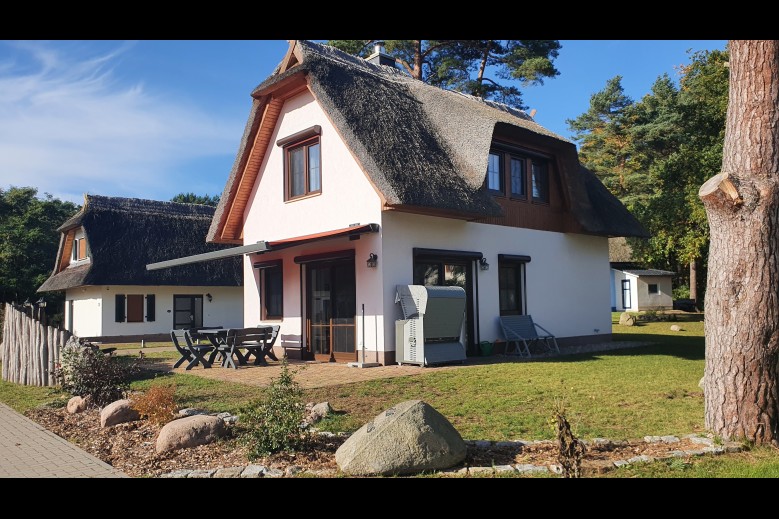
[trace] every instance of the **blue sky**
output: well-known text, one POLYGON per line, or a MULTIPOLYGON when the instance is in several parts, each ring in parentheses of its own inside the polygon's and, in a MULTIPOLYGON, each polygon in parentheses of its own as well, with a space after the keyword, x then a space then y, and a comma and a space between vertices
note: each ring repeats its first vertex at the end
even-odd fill
MULTIPOLYGON (((250 110, 250 91, 270 74, 286 52, 286 40, 142 41, 0 41, 0 187, 31 186, 60 198, 82 203, 84 193, 168 200, 177 193, 222 194, 250 110)), ((676 67, 689 62, 688 51, 725 49, 726 40, 561 40, 562 47, 556 65, 561 74, 539 86, 523 88, 523 97, 538 123, 565 137, 571 137, 565 121, 586 111, 591 95, 602 88, 608 79, 621 74, 626 93, 636 100, 648 93, 654 80, 664 72, 677 79, 676 67)))

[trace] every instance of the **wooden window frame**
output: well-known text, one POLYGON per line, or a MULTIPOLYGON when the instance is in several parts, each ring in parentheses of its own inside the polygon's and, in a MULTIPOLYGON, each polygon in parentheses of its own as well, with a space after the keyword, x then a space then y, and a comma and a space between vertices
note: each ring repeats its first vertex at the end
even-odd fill
POLYGON ((490 150, 488 157, 488 167, 485 181, 485 185, 488 191, 493 194, 499 196, 505 196, 506 191, 505 172, 505 156, 503 151, 499 150, 490 150), (489 186, 490 179, 489 176, 489 160, 491 155, 495 155, 499 157, 499 175, 498 173, 499 181, 499 189, 494 189, 489 186))
POLYGON ((261 298, 261 320, 283 320, 284 307, 283 286, 283 263, 282 259, 255 264, 255 268, 260 268, 261 298), (267 273, 276 271, 281 278, 281 295, 280 308, 281 312, 277 315, 268 312, 268 302, 270 299, 268 291, 267 273))
POLYGON ((489 188, 489 181, 488 170, 485 176, 484 188, 494 196, 506 198, 517 201, 528 202, 539 205, 550 205, 551 177, 552 162, 551 157, 502 143, 493 143, 489 154, 500 155, 501 181, 501 190, 496 190, 489 188), (532 172, 533 162, 544 166, 546 174, 546 199, 542 199, 533 197, 533 177, 532 172), (518 194, 513 192, 511 180, 511 170, 512 160, 523 161, 523 180, 524 194, 518 194))
POLYGON ((523 256, 508 254, 498 254, 498 310, 501 315, 527 315, 527 265, 530 261, 530 256, 523 256), (505 310, 501 307, 500 296, 500 292, 502 288, 500 280, 500 271, 505 268, 512 268, 516 270, 513 289, 516 293, 516 297, 519 307, 517 310, 505 310))
POLYGON ((283 146, 284 158, 284 198, 285 202, 293 201, 322 194, 322 156, 321 139, 319 134, 305 136, 301 139, 287 144, 283 146), (291 193, 292 184, 290 162, 290 153, 301 148, 304 148, 304 193, 293 196, 291 193), (309 148, 315 145, 319 145, 319 190, 309 190, 310 182, 309 148))

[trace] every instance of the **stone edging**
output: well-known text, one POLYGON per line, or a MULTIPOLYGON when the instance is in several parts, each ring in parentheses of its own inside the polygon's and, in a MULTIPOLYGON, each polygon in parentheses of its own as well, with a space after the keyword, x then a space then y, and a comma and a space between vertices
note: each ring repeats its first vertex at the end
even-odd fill
MULTIPOLYGON (((256 478, 265 477, 274 478, 304 475, 317 476, 334 476, 338 471, 328 469, 315 471, 306 471, 302 467, 294 465, 287 467, 285 471, 260 465, 243 466, 204 470, 178 470, 158 476, 164 478, 256 478)), ((698 449, 672 451, 670 455, 665 457, 636 456, 625 460, 617 460, 613 462, 613 469, 634 464, 668 460, 689 456, 716 455, 743 451, 742 443, 734 442, 725 442, 718 446, 712 438, 695 434, 689 434, 682 437, 702 447, 698 449)), ((509 465, 465 467, 460 469, 437 471, 441 475, 460 475, 494 473, 531 473, 536 472, 560 474, 563 470, 556 464, 546 465, 518 464, 509 465)), ((521 440, 509 441, 465 440, 467 446, 481 449, 521 447, 528 445, 550 445, 555 442, 551 440, 521 440)), ((645 443, 662 443, 669 444, 681 442, 680 437, 667 435, 665 436, 644 436, 645 443)), ((595 438, 591 440, 581 440, 587 445, 609 445, 614 446, 627 445, 625 441, 595 438)), ((345 433, 318 432, 323 436, 349 436, 345 433)))

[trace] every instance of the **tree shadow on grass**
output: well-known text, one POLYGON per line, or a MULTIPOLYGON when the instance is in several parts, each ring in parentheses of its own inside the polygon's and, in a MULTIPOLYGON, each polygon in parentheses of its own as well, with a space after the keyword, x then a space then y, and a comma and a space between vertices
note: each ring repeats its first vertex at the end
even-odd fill
POLYGON ((673 342, 662 343, 657 341, 657 335, 640 336, 636 335, 630 339, 636 342, 653 342, 650 345, 609 350, 594 351, 585 353, 566 355, 543 357, 539 356, 524 360, 528 362, 541 362, 556 363, 579 362, 585 360, 596 360, 608 356, 627 356, 660 355, 670 356, 686 360, 705 360, 705 350, 702 338, 698 337, 674 337, 673 342))

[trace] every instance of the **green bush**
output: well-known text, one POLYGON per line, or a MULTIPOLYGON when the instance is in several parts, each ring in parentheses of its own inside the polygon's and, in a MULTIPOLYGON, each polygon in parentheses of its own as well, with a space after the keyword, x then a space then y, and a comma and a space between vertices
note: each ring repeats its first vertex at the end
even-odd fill
POLYGON ((240 410, 240 422, 245 429, 243 436, 249 450, 249 458, 253 460, 259 457, 282 451, 294 451, 304 447, 308 439, 308 434, 303 426, 304 412, 301 389, 294 379, 294 372, 290 370, 286 359, 282 359, 280 378, 272 380, 271 385, 261 399, 248 405, 240 410))
POLYGON ((690 299, 690 290, 688 285, 681 285, 672 289, 672 296, 673 300, 684 299, 690 299))
POLYGON ((98 349, 88 346, 66 346, 61 353, 61 363, 55 374, 61 384, 63 389, 76 396, 91 397, 92 405, 103 406, 122 398, 132 377, 137 373, 138 367, 134 362, 128 363, 121 359, 106 355, 98 349))

